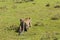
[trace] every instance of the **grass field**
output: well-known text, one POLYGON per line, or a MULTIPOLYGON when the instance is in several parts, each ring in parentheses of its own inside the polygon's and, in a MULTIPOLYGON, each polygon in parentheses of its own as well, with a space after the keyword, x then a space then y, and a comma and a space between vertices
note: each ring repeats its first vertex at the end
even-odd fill
POLYGON ((60 40, 60 8, 53 8, 55 7, 53 6, 60 5, 60 0, 35 0, 31 2, 15 3, 17 2, 13 0, 0 0, 0 40, 60 40), (20 35, 19 36, 17 32, 14 31, 16 30, 7 30, 11 27, 10 26, 14 25, 12 26, 18 27, 19 25, 19 19, 21 18, 25 18, 26 17, 31 17, 32 22, 32 26, 28 31, 23 33, 20 35), (34 25, 36 22, 40 22, 40 25, 38 26, 34 26, 34 25), (57 20, 53 20, 51 19, 52 17, 57 18, 55 17, 59 18, 57 20), (50 6, 48 7, 46 7, 46 4, 50 4, 50 6))

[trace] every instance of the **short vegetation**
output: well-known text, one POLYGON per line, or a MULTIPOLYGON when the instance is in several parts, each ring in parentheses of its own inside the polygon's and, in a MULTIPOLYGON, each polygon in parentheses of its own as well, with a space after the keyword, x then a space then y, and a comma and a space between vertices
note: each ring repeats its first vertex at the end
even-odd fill
POLYGON ((0 0, 0 40, 60 40, 60 0, 0 0), (31 21, 32 27, 29 28, 27 32, 22 32, 21 35, 18 35, 18 30, 17 32, 20 22, 19 23, 21 17, 22 18, 27 18, 25 17, 30 17, 31 19, 31 21))

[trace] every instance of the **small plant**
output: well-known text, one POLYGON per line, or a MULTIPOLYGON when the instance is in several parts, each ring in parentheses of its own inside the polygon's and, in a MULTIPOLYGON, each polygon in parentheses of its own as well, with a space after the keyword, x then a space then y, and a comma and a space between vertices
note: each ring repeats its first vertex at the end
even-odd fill
POLYGON ((36 26, 43 26, 45 24, 38 22, 37 22, 33 25, 36 26))
POLYGON ((20 3, 27 2, 31 2, 35 0, 14 0, 15 3, 20 3))
POLYGON ((52 17, 51 20, 58 20, 58 18, 54 17, 52 17))
POLYGON ((46 4, 46 7, 49 7, 50 5, 51 4, 46 4))
POLYGON ((55 37, 53 40, 57 40, 59 39, 55 37))
POLYGON ((33 3, 31 4, 35 4, 37 3, 33 3))
POLYGON ((60 19, 60 14, 58 14, 54 15, 51 19, 52 20, 56 20, 60 19))
POLYGON ((56 6, 53 7, 55 8, 60 8, 60 5, 56 5, 56 6))

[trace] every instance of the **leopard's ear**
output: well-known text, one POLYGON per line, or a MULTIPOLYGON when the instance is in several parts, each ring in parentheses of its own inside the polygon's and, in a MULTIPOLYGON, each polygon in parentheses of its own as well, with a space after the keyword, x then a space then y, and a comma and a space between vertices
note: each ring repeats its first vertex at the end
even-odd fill
POLYGON ((19 20, 22 21, 22 19, 19 20))
POLYGON ((30 17, 27 19, 32 19, 30 17))
POLYGON ((21 21, 23 21, 22 17, 20 20, 21 21))

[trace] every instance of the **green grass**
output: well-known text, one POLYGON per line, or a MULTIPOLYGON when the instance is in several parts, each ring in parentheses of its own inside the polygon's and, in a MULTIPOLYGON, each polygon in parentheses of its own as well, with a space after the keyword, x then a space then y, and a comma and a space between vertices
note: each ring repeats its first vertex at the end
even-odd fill
POLYGON ((60 40, 60 19, 59 20, 51 20, 52 17, 54 17, 54 15, 57 15, 57 16, 60 15, 60 8, 54 8, 54 6, 58 4, 60 5, 59 1, 60 2, 60 0, 34 0, 33 2, 27 2, 27 3, 24 2, 24 3, 14 3, 13 0, 6 0, 5 2, 0 2, 0 7, 5 7, 6 6, 6 8, 0 9, 0 40, 41 40, 41 38, 43 38, 43 40, 53 40, 53 38, 52 37, 55 37, 58 38, 58 40, 60 40), (15 30, 9 30, 7 29, 7 26, 8 28, 13 25, 16 25, 18 27, 19 26, 19 20, 20 18, 31 17, 31 20, 32 20, 32 27, 28 30, 28 32, 25 32, 21 34, 19 37, 18 33, 15 32, 15 30), (37 22, 43 23, 43 25, 40 26, 34 26, 34 25, 37 22), (44 39, 45 38, 47 37, 46 35, 52 36, 50 37, 50 39, 44 39), (50 4, 50 7, 47 7, 45 5, 49 3, 50 4), (55 33, 59 33, 57 36, 55 33), (36 3, 36 4, 32 4, 32 3, 36 3), (46 32, 50 34, 46 34, 46 32), (57 14, 59 14, 57 15, 57 14), (57 3, 58 2, 58 3, 57 3))

